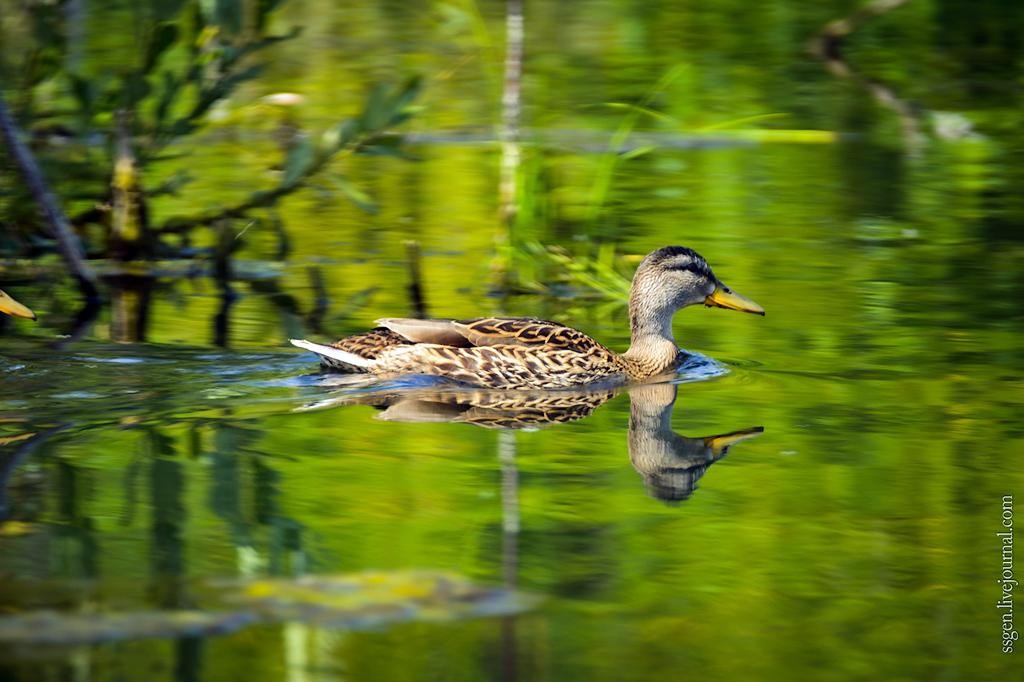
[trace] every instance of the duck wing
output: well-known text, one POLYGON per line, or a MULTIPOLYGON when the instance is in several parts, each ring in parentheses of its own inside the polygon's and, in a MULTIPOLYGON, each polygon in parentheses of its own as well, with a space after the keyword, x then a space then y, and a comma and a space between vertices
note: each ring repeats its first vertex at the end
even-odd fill
POLYGON ((571 351, 586 353, 599 349, 606 350, 597 341, 582 332, 555 322, 532 318, 509 318, 489 317, 463 320, 424 320, 401 318, 389 318, 378 320, 377 324, 394 332, 414 343, 424 343, 458 347, 474 347, 508 345, 571 351))
POLYGON ((376 320, 376 324, 393 332, 413 343, 420 343, 459 347, 469 347, 474 345, 454 326, 458 323, 454 320, 403 318, 385 318, 376 320))
POLYGON ((411 344, 409 339, 385 327, 378 327, 372 330, 343 338, 329 346, 350 353, 367 360, 374 360, 384 351, 396 347, 411 344))

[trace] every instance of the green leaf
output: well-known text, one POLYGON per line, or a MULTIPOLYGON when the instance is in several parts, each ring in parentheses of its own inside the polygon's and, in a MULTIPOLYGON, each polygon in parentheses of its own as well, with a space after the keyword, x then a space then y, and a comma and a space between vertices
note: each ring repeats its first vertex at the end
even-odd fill
POLYGON ((194 61, 200 50, 199 38, 204 32, 207 24, 203 7, 201 2, 192 3, 190 10, 192 31, 186 42, 193 60, 194 61))
POLYGON ((300 181, 309 171, 312 167, 315 159, 315 149, 312 140, 307 137, 302 137, 289 149, 285 164, 284 175, 281 182, 281 186, 291 186, 300 181))
POLYGON ((627 111, 648 116, 657 120, 674 125, 679 125, 679 121, 673 117, 646 107, 624 102, 608 102, 603 105, 608 108, 627 111))
POLYGON ((743 117, 741 118, 729 120, 706 126, 697 129, 697 132, 707 132, 721 130, 731 128, 736 128, 742 125, 747 125, 751 123, 758 123, 762 121, 783 118, 787 118, 789 114, 781 112, 777 112, 743 117))
POLYGON ((347 145, 352 142, 355 138, 362 134, 363 130, 358 119, 349 119, 342 122, 339 127, 340 132, 339 143, 339 148, 347 145))
POLYGON ((181 83, 172 72, 163 72, 162 87, 156 109, 154 114, 155 122, 155 126, 158 130, 162 128, 164 123, 167 119, 170 108, 180 87, 181 83))
POLYGON ((302 34, 302 27, 295 26, 288 33, 281 35, 277 35, 267 36, 257 40, 245 43, 238 48, 232 58, 232 63, 238 59, 266 48, 277 43, 294 39, 302 34))
POLYGON ((344 177, 336 176, 335 180, 338 186, 359 208, 368 213, 375 214, 378 209, 377 204, 363 191, 350 183, 344 177))
POLYGON ((375 131, 383 127, 390 117, 388 96, 386 87, 380 84, 376 84, 372 89, 368 96, 362 113, 360 116, 360 122, 364 131, 375 131))
POLYGON ((194 119, 204 114, 215 102, 228 96, 239 84, 257 77, 264 68, 260 65, 254 65, 242 71, 220 79, 200 93, 200 97, 187 118, 194 119))
POLYGON ((162 54, 177 40, 179 32, 177 25, 164 23, 158 26, 154 31, 147 49, 143 68, 143 72, 148 73, 153 69, 162 54))
POLYGON ((653 151, 656 147, 652 145, 644 145, 622 153, 619 158, 622 160, 630 160, 644 155, 653 151))
POLYGON ((367 144, 359 149, 357 153, 367 155, 390 156, 410 160, 416 158, 405 151, 402 146, 404 140, 402 136, 397 134, 383 134, 373 138, 372 144, 367 144))
POLYGON ((391 104, 392 112, 391 125, 397 125, 411 117, 411 113, 409 109, 412 102, 417 98, 423 87, 423 81, 422 77, 417 75, 410 78, 404 83, 393 98, 391 104))

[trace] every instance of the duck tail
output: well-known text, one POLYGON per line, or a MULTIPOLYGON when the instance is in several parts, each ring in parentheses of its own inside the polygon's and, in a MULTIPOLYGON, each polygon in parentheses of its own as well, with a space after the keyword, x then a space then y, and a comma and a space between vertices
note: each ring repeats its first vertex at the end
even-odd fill
POLYGON ((299 339, 290 339, 291 345, 313 352, 319 356, 323 367, 342 372, 367 372, 375 364, 374 360, 367 359, 353 353, 342 350, 329 345, 321 344, 299 339))

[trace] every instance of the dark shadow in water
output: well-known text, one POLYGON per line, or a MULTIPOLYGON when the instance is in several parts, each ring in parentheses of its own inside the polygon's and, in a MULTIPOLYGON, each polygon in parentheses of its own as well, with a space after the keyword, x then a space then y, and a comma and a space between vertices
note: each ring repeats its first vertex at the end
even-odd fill
POLYGON ((221 348, 228 348, 230 340, 230 315, 233 306, 238 299, 238 295, 228 280, 224 280, 219 283, 221 295, 218 311, 213 320, 213 344, 221 348))
POLYGON ((678 384, 662 383, 622 388, 573 391, 508 391, 421 389, 370 393, 346 397, 316 404, 367 404, 382 410, 377 418, 387 421, 468 423, 472 425, 503 430, 530 429, 583 419, 624 389, 629 392, 631 403, 628 437, 630 460, 652 497, 674 504, 688 499, 697 487, 697 483, 711 465, 726 456, 733 444, 760 435, 764 429, 758 426, 726 433, 697 437, 681 436, 671 429, 671 417, 678 390, 678 384))
POLYGON ((0 447, 18 445, 12 452, 8 453, 0 451, 0 524, 12 517, 8 494, 10 478, 17 467, 40 446, 55 434, 70 427, 66 424, 46 429, 37 433, 31 431, 0 439, 0 447))
MULTIPOLYGON (((195 604, 186 582, 187 568, 184 535, 187 520, 185 497, 185 476, 180 458, 174 450, 171 440, 156 429, 146 429, 149 452, 153 456, 149 472, 150 506, 152 510, 150 556, 151 593, 158 608, 169 611, 194 608, 195 604)), ((204 640, 200 637, 185 636, 174 640, 174 679, 182 682, 199 679, 203 658, 204 640)))
POLYGON ((102 303, 97 299, 89 298, 77 312, 67 333, 51 345, 55 349, 60 350, 88 336, 91 332, 92 326, 102 309, 102 303))
POLYGON ((109 279, 111 315, 110 333, 112 341, 123 342, 143 342, 147 340, 152 294, 156 281, 152 276, 125 276, 109 279))

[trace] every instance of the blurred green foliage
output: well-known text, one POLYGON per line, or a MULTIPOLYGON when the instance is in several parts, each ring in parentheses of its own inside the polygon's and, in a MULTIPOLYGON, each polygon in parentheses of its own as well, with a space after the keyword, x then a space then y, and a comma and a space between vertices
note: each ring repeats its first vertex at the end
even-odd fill
MULTIPOLYGON (((132 162, 126 172, 140 177, 148 164, 159 162, 168 147, 195 133, 214 116, 214 109, 232 96, 241 85, 262 75, 265 67, 251 58, 278 43, 297 38, 302 32, 297 26, 282 34, 268 33, 271 16, 283 0, 215 0, 148 0, 130 5, 132 48, 123 60, 94 67, 72 57, 71 32, 80 30, 82 6, 74 0, 27 3, 4 21, 5 26, 31 25, 31 39, 20 60, 10 51, 4 52, 4 69, 18 96, 18 116, 27 122, 34 137, 36 151, 51 170, 59 168, 58 183, 74 184, 76 195, 100 204, 122 185, 134 188, 133 200, 145 205, 151 196, 180 193, 196 176, 182 171, 160 180, 147 191, 138 177, 118 178, 118 160, 129 153, 132 162), (67 144, 72 145, 77 165, 59 166, 68 156, 67 144), (57 108, 40 108, 41 101, 57 108)), ((283 121, 281 143, 284 155, 280 180, 270 189, 253 192, 247 200, 211 214, 175 217, 157 231, 185 233, 197 226, 233 218, 246 218, 253 210, 273 207, 281 197, 298 189, 336 157, 356 153, 400 155, 400 137, 390 132, 411 117, 411 105, 420 88, 420 79, 414 77, 393 92, 379 85, 371 90, 362 113, 330 127, 316 139, 283 121)), ((11 210, 14 204, 28 204, 16 181, 3 188, 13 197, 7 210, 14 234, 22 233, 29 242, 40 243, 31 210, 11 210)), ((350 182, 339 176, 335 181, 344 194, 365 210, 373 211, 373 201, 350 182)), ((80 213, 75 222, 81 228, 108 221, 109 206, 80 213)), ((270 98, 271 105, 292 106, 302 98, 287 93, 270 98)), ((99 254, 113 252, 101 234, 90 246, 99 254)), ((170 255, 169 244, 163 243, 147 255, 170 255)), ((139 212, 144 223, 149 212, 142 207, 139 212)))
MULTIPOLYGON (((512 570, 518 588, 553 596, 542 611, 512 620, 401 626, 379 632, 341 633, 295 624, 202 641, 201 656, 185 642, 148 642, 3 660, 10 677, 122 679, 126 668, 166 676, 193 670, 210 680, 350 677, 401 681, 498 679, 511 661, 523 680, 765 679, 1012 679, 1015 659, 997 654, 993 538, 1001 495, 1021 489, 1024 262, 1024 110, 1020 105, 1021 2, 915 0, 858 31, 844 46, 851 64, 960 133, 931 136, 919 153, 908 153, 897 117, 856 83, 836 79, 806 53, 808 41, 825 23, 851 11, 850 2, 528 2, 524 123, 537 137, 522 166, 532 218, 521 232, 523 281, 542 285, 526 294, 492 291, 498 161, 492 135, 499 101, 472 30, 500 44, 503 4, 292 1, 274 19, 306 28, 301 37, 268 47, 263 75, 240 86, 215 120, 152 170, 151 188, 181 172, 202 173, 186 192, 153 197, 155 223, 233 206, 281 182, 279 126, 326 131, 364 110, 365 92, 404 73, 423 73, 412 162, 386 154, 349 156, 343 177, 378 207, 370 214, 344 198, 329 168, 274 207, 291 232, 288 262, 265 268, 280 246, 273 230, 248 229, 236 264, 241 296, 231 311, 230 352, 210 347, 221 299, 207 282, 167 276, 153 288, 146 344, 114 344, 117 310, 105 310, 83 343, 55 352, 46 346, 74 317, 77 301, 69 287, 46 279, 46 259, 6 269, 24 279, 3 287, 41 313, 40 323, 11 322, 0 340, 0 441, 5 455, 64 423, 15 470, 8 499, 15 521, 0 539, 7 598, 42 604, 183 609, 192 577, 251 577, 435 567, 494 585, 512 570), (463 425, 383 423, 369 406, 293 412, 333 393, 310 376, 316 361, 285 349, 322 305, 321 339, 364 330, 378 317, 411 314, 404 241, 420 242, 427 311, 433 316, 528 315, 567 321, 620 351, 630 342, 621 294, 638 256, 675 242, 700 250, 724 282, 767 307, 765 319, 718 310, 686 309, 674 323, 679 344, 725 362, 729 375, 682 387, 671 420, 674 431, 695 436, 762 424, 766 432, 713 466, 689 501, 672 508, 650 498, 627 459, 628 398, 612 400, 583 421, 511 437, 463 425), (594 180, 609 161, 609 136, 675 64, 688 65, 648 106, 633 129, 647 152, 616 164, 598 220, 589 219, 594 180), (731 138, 707 127, 782 112, 741 127, 824 133, 811 143, 731 138), (507 510, 501 487, 513 446, 520 530, 511 552, 502 531, 507 510), (285 91, 306 99, 285 117, 261 98, 285 91)), ((124 7, 94 4, 85 57, 103 66, 135 52, 104 26, 125 20, 124 7)), ((7 31, 0 54, 16 51, 26 37, 7 31)))

